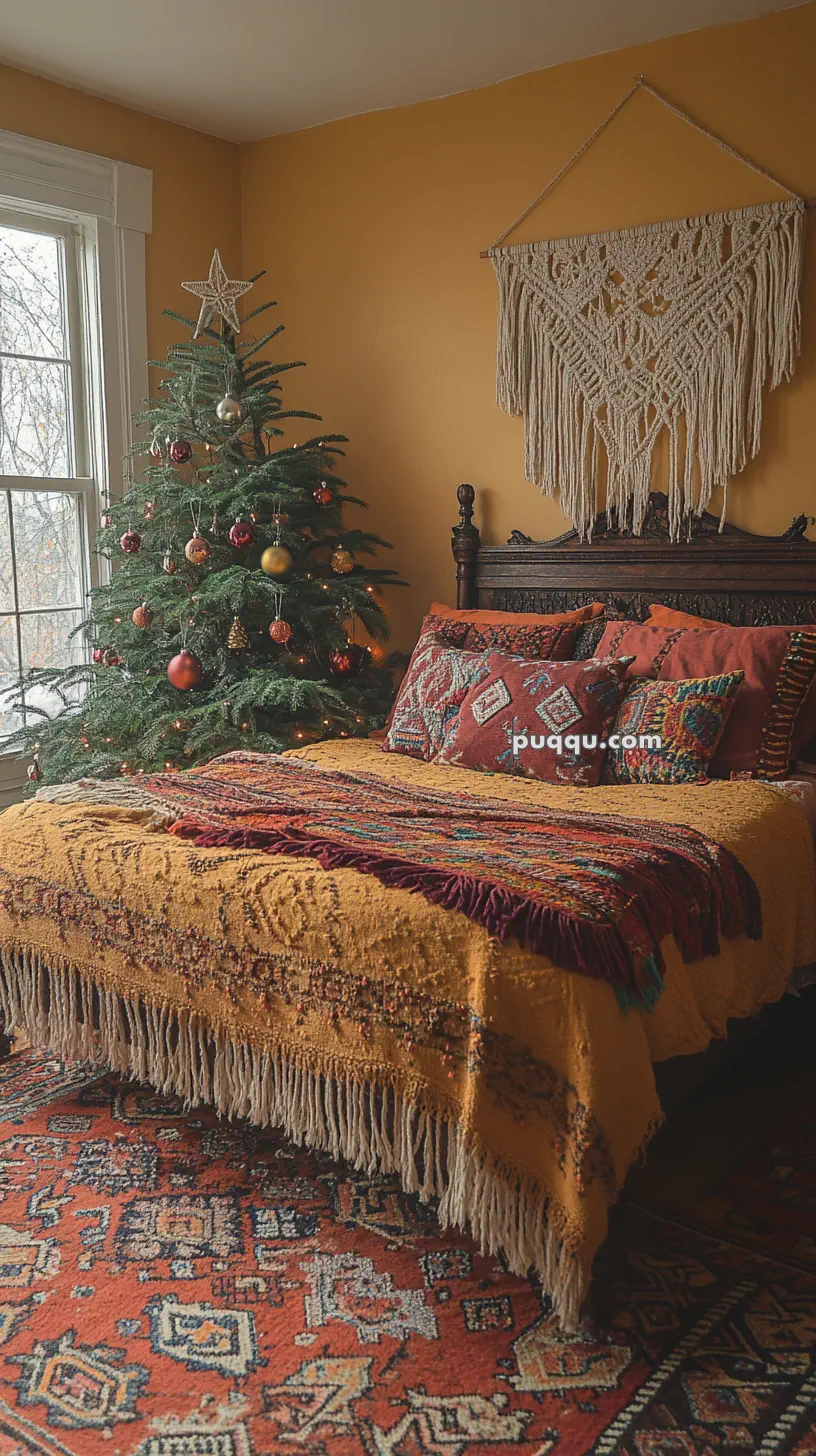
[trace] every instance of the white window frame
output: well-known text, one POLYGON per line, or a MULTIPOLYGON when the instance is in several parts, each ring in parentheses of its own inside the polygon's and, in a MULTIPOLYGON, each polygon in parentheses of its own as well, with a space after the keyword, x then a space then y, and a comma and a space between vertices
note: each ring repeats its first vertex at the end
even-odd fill
MULTIPOLYGON (((84 294, 81 307, 85 318, 84 399, 91 456, 85 467, 89 474, 71 483, 75 489, 88 491, 88 528, 90 537, 107 501, 123 492, 123 457, 134 444, 132 417, 148 394, 145 239, 152 229, 152 171, 134 165, 0 130, 0 211, 7 215, 17 212, 55 221, 56 225, 74 224, 81 252, 79 275, 84 294)), ((19 799, 25 779, 24 766, 15 755, 0 753, 0 807, 19 799)))

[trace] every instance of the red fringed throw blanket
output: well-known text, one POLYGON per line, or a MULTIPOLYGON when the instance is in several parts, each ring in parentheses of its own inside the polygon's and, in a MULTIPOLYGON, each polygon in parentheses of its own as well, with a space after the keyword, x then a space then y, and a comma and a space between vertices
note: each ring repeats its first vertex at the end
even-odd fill
POLYGON ((556 965, 610 982, 622 1006, 652 1007, 663 986, 662 938, 673 934, 686 962, 718 954, 718 935, 761 937, 759 893, 751 876, 727 849, 691 828, 620 816, 493 805, 485 799, 385 782, 368 773, 328 770, 306 760, 236 752, 184 773, 147 780, 144 787, 180 810, 169 831, 202 847, 257 849, 276 854, 315 858, 325 869, 350 868, 376 877, 383 885, 417 892, 442 907, 460 911, 502 941, 515 936, 522 946, 549 957, 556 965))

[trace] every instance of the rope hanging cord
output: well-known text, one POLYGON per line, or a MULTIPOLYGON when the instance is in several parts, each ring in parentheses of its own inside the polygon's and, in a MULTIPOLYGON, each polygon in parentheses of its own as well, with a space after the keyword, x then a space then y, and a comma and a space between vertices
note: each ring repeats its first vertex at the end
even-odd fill
POLYGON ((804 199, 792 188, 708 128, 697 121, 640 75, 626 93, 518 217, 498 236, 489 249, 480 253, 482 259, 491 258, 506 240, 531 214, 596 141, 639 89, 645 90, 676 116, 689 125, 725 152, 810 209, 816 207, 816 198, 804 199))

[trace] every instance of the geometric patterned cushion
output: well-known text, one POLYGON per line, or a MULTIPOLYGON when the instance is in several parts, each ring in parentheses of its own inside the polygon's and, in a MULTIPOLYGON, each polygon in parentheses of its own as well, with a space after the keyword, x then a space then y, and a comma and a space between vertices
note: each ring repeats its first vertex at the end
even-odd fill
POLYGON ((400 687, 382 747, 382 751, 399 753, 428 761, 438 753, 444 743, 446 731, 455 719, 476 674, 485 667, 485 653, 468 653, 449 646, 441 636, 432 632, 422 632, 400 687))
POLYGON ((573 623, 546 623, 534 624, 516 623, 511 618, 505 623, 473 623, 430 613, 425 619, 422 628, 423 633, 429 631, 437 633, 450 645, 469 651, 497 651, 533 659, 542 658, 563 660, 571 658, 574 641, 579 627, 573 623))
POLYGON ((671 681, 635 678, 623 699, 612 732, 622 739, 650 734, 661 739, 661 748, 610 746, 603 774, 604 782, 611 784, 673 784, 693 781, 705 776, 744 677, 742 670, 711 677, 671 681))
POLYGON ((477 675, 460 709, 455 724, 435 762, 497 773, 508 773, 559 784, 588 787, 598 784, 606 750, 606 740, 625 689, 626 660, 551 661, 514 659, 494 652, 489 657, 486 670, 477 675), (580 738, 589 738, 589 745, 581 744, 580 738))

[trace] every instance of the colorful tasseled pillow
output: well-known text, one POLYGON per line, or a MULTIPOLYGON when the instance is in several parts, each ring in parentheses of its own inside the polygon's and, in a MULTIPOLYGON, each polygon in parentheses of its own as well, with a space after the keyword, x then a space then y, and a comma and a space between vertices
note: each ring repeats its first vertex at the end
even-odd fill
POLYGON ((606 740, 625 688, 626 661, 606 660, 570 661, 520 660, 491 652, 486 669, 472 683, 435 762, 491 772, 514 774, 586 788, 598 784, 606 750, 606 740), (590 740, 590 745, 574 746, 582 736, 590 740))
POLYGON ((612 732, 612 740, 603 770, 603 782, 611 784, 670 784, 692 782, 706 774, 744 678, 742 670, 716 676, 675 681, 636 679, 631 683, 619 708, 612 732), (643 745, 644 736, 656 739, 654 746, 643 745))
POLYGON ((741 671, 745 674, 710 768, 714 776, 727 778, 734 774, 773 778, 786 777, 790 764, 816 732, 816 633, 788 626, 747 628, 635 625, 623 622, 608 624, 597 650, 599 656, 632 655, 631 676, 673 681, 716 676, 741 671))
POLYGON ((382 747, 383 751, 400 753, 428 761, 438 753, 475 676, 486 664, 486 654, 465 652, 449 645, 439 634, 424 631, 416 645, 393 708, 382 747))

